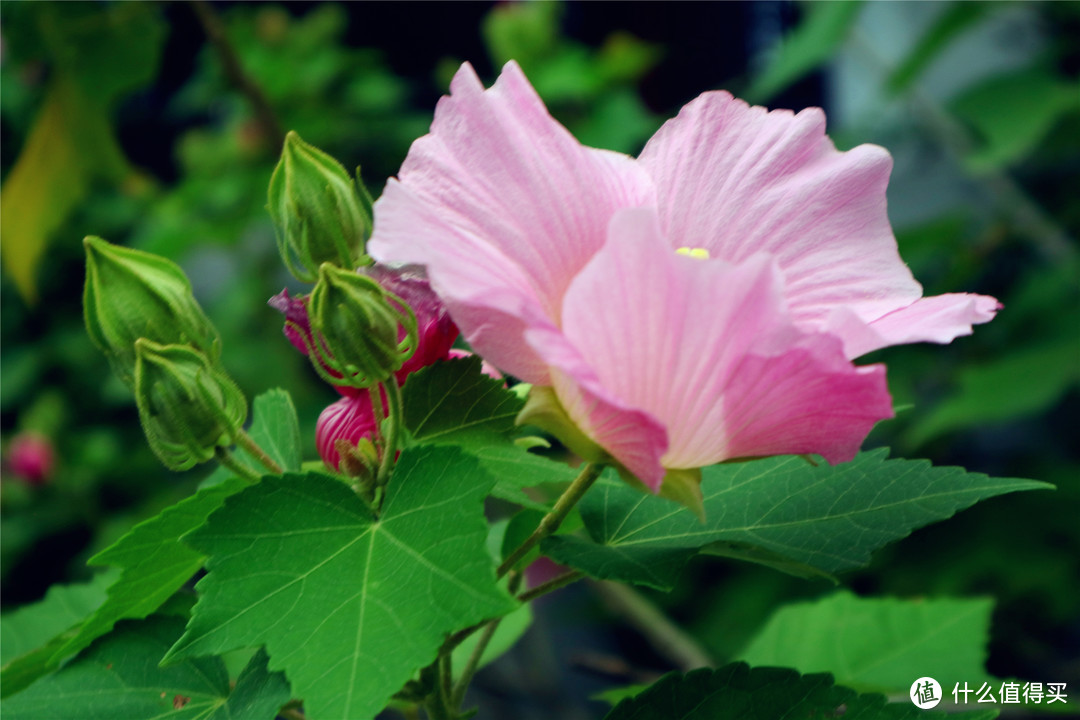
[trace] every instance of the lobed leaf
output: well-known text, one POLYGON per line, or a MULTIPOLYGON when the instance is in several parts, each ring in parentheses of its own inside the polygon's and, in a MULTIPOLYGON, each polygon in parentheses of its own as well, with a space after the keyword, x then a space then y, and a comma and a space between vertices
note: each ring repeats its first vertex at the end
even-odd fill
POLYGON ((240 675, 233 690, 223 662, 217 657, 188 661, 165 668, 158 667, 158 661, 183 630, 183 621, 177 617, 156 616, 140 621, 125 621, 58 672, 3 703, 3 716, 9 720, 42 720, 75 717, 88 720, 270 720, 290 696, 288 684, 280 673, 268 673, 265 652, 258 652, 240 675))
POLYGON ((550 460, 518 446, 512 441, 517 416, 524 404, 523 400, 500 381, 482 374, 480 357, 473 356, 436 363, 411 375, 403 389, 405 425, 415 443, 423 445, 456 445, 480 459, 481 465, 498 480, 492 493, 495 497, 527 507, 545 508, 521 492, 521 488, 552 482, 569 482, 576 476, 576 471, 564 464, 550 460))
POLYGON ((271 476, 233 497, 200 528, 184 539, 208 556, 208 574, 197 586, 200 596, 185 634, 170 650, 166 661, 260 645, 268 647, 271 669, 284 669, 309 715, 326 720, 373 717, 419 668, 432 662, 447 633, 511 611, 517 606, 495 580, 494 561, 484 546, 488 530, 482 503, 494 482, 475 459, 454 448, 432 447, 404 450, 389 484, 381 513, 377 518, 346 484, 319 474, 271 476))
POLYGON ((178 538, 198 527, 231 496, 247 486, 244 481, 233 478, 218 485, 204 489, 138 525, 112 545, 91 558, 88 562, 95 565, 111 565, 123 568, 120 578, 108 589, 108 598, 65 644, 52 657, 56 663, 88 646, 92 641, 110 631, 116 622, 123 619, 143 618, 155 611, 202 567, 203 555, 180 542, 178 538))
POLYGON ((712 466, 703 470, 704 524, 689 510, 656 496, 644 494, 606 477, 583 499, 579 509, 591 539, 561 536, 545 539, 541 550, 555 560, 597 577, 670 589, 686 561, 702 548, 751 560, 799 575, 831 574, 867 565, 873 551, 925 525, 946 518, 980 500, 1009 492, 1053 487, 1037 481, 1009 478, 999 479, 953 467, 935 467, 923 460, 887 459, 887 449, 863 453, 847 464, 813 466, 804 458, 789 456, 712 466))

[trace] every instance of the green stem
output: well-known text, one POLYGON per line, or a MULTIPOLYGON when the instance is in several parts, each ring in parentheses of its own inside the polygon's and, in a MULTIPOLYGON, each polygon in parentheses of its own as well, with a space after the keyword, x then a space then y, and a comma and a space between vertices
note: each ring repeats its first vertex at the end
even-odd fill
POLYGON ((646 639, 657 652, 681 670, 686 671, 698 668, 715 666, 711 657, 692 636, 673 622, 645 596, 628 586, 607 581, 593 581, 589 584, 612 610, 626 618, 646 639))
POLYGON ((283 474, 283 469, 245 432, 241 428, 233 438, 237 445, 254 458, 268 470, 273 474, 283 474))
POLYGON ((240 477, 251 482, 257 482, 260 476, 253 470, 246 465, 237 460, 233 454, 228 449, 218 446, 215 450, 215 457, 221 465, 225 467, 240 477))
POLYGON ((385 418, 381 391, 380 386, 377 384, 368 388, 368 392, 374 418, 376 431, 374 439, 377 447, 382 443, 382 429, 385 418))
POLYGON ((453 708, 459 708, 464 700, 466 691, 473 677, 479 666, 482 656, 494 635, 502 619, 496 618, 488 623, 485 627, 468 659, 456 684, 451 695, 451 703, 453 708))
POLYGON ((381 486, 386 485, 395 457, 400 433, 400 429, 403 422, 402 411, 403 404, 400 388, 395 377, 391 375, 385 384, 387 390, 388 410, 388 429, 385 446, 378 471, 376 485, 381 486))
POLYGON ((519 595, 517 599, 523 603, 527 603, 542 596, 566 586, 580 579, 584 574, 576 570, 571 570, 539 585, 538 586, 519 595))
POLYGON ((581 472, 557 501, 552 511, 545 515, 534 532, 500 565, 497 571, 497 577, 502 577, 509 571, 535 546, 542 540, 556 531, 570 511, 580 500, 600 475, 604 468, 603 463, 588 463, 581 472))

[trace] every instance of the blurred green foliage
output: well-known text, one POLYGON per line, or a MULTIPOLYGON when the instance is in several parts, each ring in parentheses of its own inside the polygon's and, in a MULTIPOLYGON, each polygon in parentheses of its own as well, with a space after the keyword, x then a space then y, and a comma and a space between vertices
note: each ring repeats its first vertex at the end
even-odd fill
MULTIPOLYGON (((830 114, 830 134, 842 145, 876 141, 895 152, 898 169, 890 201, 902 254, 929 293, 965 291, 996 295, 1006 307, 995 321, 947 347, 919 346, 888 349, 865 360, 886 362, 896 405, 910 408, 876 430, 867 445, 889 445, 897 457, 922 457, 996 475, 1029 477, 1058 484, 1057 494, 1031 493, 989 502, 880 552, 871 568, 841 580, 863 595, 995 597, 989 672, 1041 680, 1080 680, 1067 643, 1080 631, 1080 532, 1074 519, 1080 496, 1080 203, 1080 54, 1075 41, 1080 12, 1076 3, 1025 4, 941 2, 899 50, 886 58, 871 32, 894 4, 810 3, 801 7, 802 21, 747 74, 708 69, 730 89, 768 105, 805 78, 832 68, 877 68, 859 89, 866 111, 830 114), (1036 27, 1026 61, 974 75, 956 62, 964 46, 1011 23, 1036 27), (933 167, 956 192, 929 203, 915 191, 903 194, 904 166, 915 190, 933 167)), ((305 457, 314 458, 313 420, 334 397, 281 335, 281 318, 262 301, 293 282, 279 263, 265 199, 277 152, 273 132, 226 70, 220 49, 205 42, 177 86, 154 85, 178 18, 197 28, 189 6, 156 4, 6 3, 0 6, 4 51, 0 80, 3 158, 0 410, 4 447, 20 431, 36 430, 52 438, 60 461, 47 485, 31 488, 4 466, 0 562, 5 611, 41 597, 50 583, 86 578, 85 560, 148 516, 190 494, 206 470, 172 476, 161 468, 143 441, 132 398, 85 335, 80 307, 83 235, 91 234, 164 255, 186 268, 197 295, 224 337, 223 362, 249 398, 273 386, 288 387, 297 403, 305 457), (156 93, 165 93, 160 142, 169 144, 174 168, 136 169, 116 130, 156 93)), ((261 3, 218 7, 232 53, 273 110, 277 121, 361 173, 375 196, 430 121, 432 108, 378 49, 351 46, 346 32, 364 13, 328 3, 297 9, 261 3)), ((613 23, 602 42, 590 44, 566 35, 566 7, 555 3, 515 3, 493 6, 480 29, 493 68, 516 58, 554 115, 585 143, 634 154, 675 107, 648 107, 640 90, 644 80, 682 50, 679 37, 640 40, 613 23)), ((736 659, 777 607, 831 591, 831 585, 794 579, 765 569, 699 557, 670 594, 653 596, 721 661, 736 659)), ((424 80, 444 86, 461 60, 448 48, 424 80)))

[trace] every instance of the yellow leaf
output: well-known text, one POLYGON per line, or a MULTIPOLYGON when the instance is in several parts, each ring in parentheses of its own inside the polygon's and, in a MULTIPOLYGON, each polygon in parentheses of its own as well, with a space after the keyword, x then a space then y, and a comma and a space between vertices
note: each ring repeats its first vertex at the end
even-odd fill
POLYGON ((120 178, 131 171, 110 128, 105 107, 88 99, 77 86, 60 75, 53 80, 23 149, 0 192, 0 253, 6 273, 13 279, 19 292, 26 302, 33 303, 37 297, 36 277, 38 267, 50 238, 72 210, 85 196, 94 178, 120 178))

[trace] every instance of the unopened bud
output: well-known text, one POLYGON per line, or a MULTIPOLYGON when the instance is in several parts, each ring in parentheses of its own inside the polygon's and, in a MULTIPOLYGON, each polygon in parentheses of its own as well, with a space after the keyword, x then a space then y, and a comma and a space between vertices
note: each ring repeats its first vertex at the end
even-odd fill
POLYGON ((305 142, 294 132, 288 132, 280 160, 271 178, 268 209, 276 226, 278 247, 283 260, 294 276, 305 282, 313 282, 322 263, 327 262, 351 270, 360 264, 366 240, 372 228, 372 200, 357 176, 355 182, 340 163, 328 154, 305 142))
POLYGON ((314 367, 329 383, 360 388, 370 387, 387 379, 401 367, 414 353, 418 342, 416 318, 409 306, 394 294, 385 290, 372 278, 324 263, 320 268, 319 280, 310 296, 309 308, 310 337, 305 338, 314 367))
POLYGON ((372 441, 378 430, 369 392, 365 391, 354 397, 345 397, 330 405, 320 414, 316 427, 316 445, 320 456, 328 467, 354 477, 372 475, 380 462, 372 441))
POLYGON ((135 362, 135 343, 140 337, 162 345, 189 345, 205 354, 214 363, 220 357, 220 340, 216 330, 194 298, 188 279, 175 263, 150 253, 118 246, 96 237, 88 237, 83 241, 86 252, 86 280, 84 290, 84 315, 88 333, 95 344, 105 353, 116 372, 129 386, 134 384, 135 362))
POLYGON ((135 342, 135 394, 141 422, 151 448, 166 466, 173 470, 184 470, 212 458, 217 447, 231 445, 233 436, 243 425, 247 412, 246 401, 241 391, 222 369, 213 365, 205 355, 187 345, 160 345, 144 338, 135 342))

